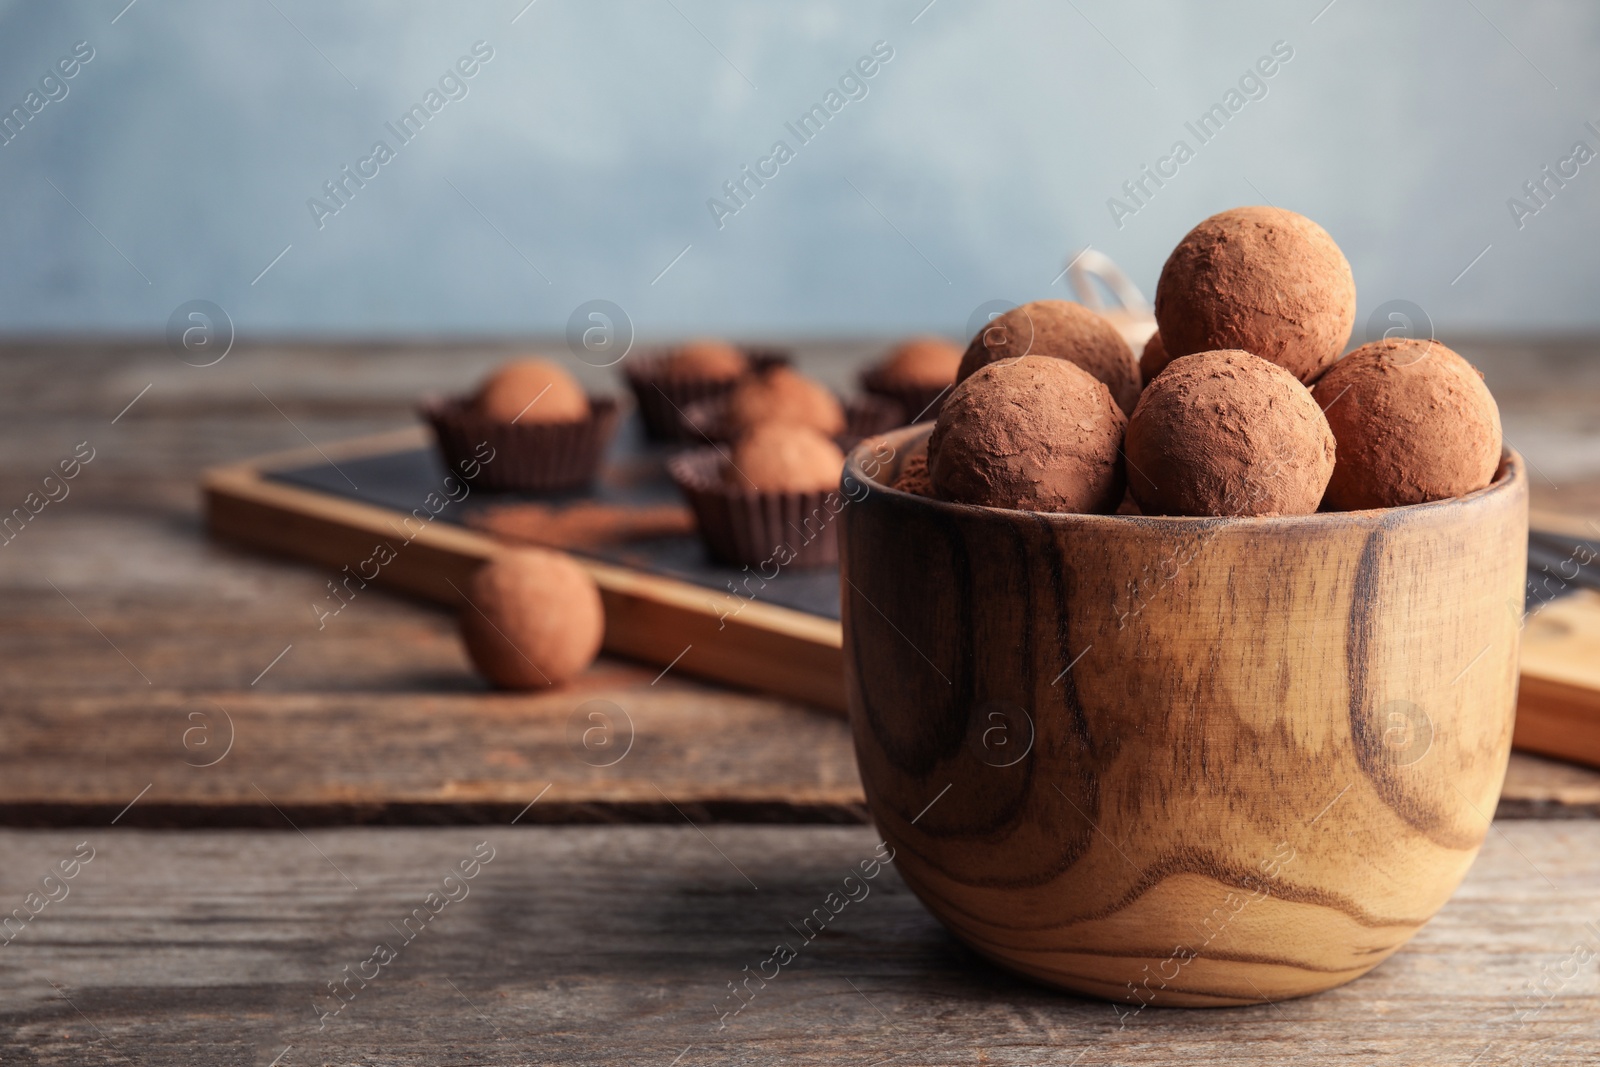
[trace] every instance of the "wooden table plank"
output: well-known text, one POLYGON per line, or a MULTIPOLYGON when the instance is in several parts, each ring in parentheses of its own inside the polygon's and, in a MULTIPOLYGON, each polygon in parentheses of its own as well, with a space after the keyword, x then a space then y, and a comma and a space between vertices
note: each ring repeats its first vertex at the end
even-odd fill
POLYGON ((1513 752, 1496 818, 1600 818, 1600 776, 1594 769, 1527 753, 1513 752))
POLYGON ((1514 822, 1497 827, 1458 895, 1413 943, 1367 977, 1321 996, 1269 1006, 1214 1011, 1149 1009, 1125 1019, 1111 1005, 1050 992, 996 970, 951 941, 888 867, 810 943, 793 930, 877 844, 866 828, 495 828, 314 831, 310 833, 84 831, 0 833, 0 899, 15 904, 82 841, 94 856, 1 952, 0 1060, 31 1063, 300 1064, 744 1063, 1077 1064, 1503 1064, 1595 1062, 1600 1056, 1600 989, 1591 955, 1572 963, 1574 947, 1600 954, 1600 822, 1514 822), (728 985, 759 969, 781 941, 798 955, 735 1013, 728 985), (317 1006, 332 1013, 327 982, 345 979, 347 968, 375 976, 320 1027, 317 1006), (406 938, 400 924, 435 890, 455 898, 406 938), (462 890, 443 876, 475 853, 494 856, 462 890), (391 963, 364 966, 380 942, 396 953, 391 963))
POLYGON ((399 702, 382 693, 196 694, 156 691, 135 702, 123 696, 71 697, 9 708, 7 745, 0 757, 0 824, 18 826, 103 825, 139 795, 121 825, 151 827, 216 826, 273 828, 362 824, 504 824, 537 797, 529 822, 681 822, 685 812, 700 821, 862 823, 866 814, 847 729, 835 719, 806 708, 731 693, 710 701, 692 687, 666 684, 646 702, 605 684, 634 670, 592 671, 581 685, 547 697, 450 691, 399 702), (612 725, 587 718, 598 707, 612 725))

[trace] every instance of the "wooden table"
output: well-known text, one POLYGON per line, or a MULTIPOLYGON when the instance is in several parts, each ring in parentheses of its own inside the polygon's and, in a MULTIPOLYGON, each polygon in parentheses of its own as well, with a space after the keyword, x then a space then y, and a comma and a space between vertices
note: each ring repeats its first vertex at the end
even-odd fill
MULTIPOLYGON (((872 846, 844 723, 805 707, 718 689, 633 664, 602 659, 571 692, 534 696, 491 695, 469 672, 448 615, 371 589, 320 632, 311 608, 327 576, 207 543, 200 527, 194 477, 206 465, 403 426, 419 392, 460 387, 505 353, 488 347, 241 346, 214 368, 188 368, 158 345, 10 344, 0 362, 6 433, 0 459, 0 502, 17 507, 83 441, 95 452, 64 498, 48 504, 0 549, 0 827, 0 900, 13 909, 82 841, 95 856, 0 952, 0 1062, 324 1063, 733 1062, 1193 1062, 1568 1063, 1600 1058, 1600 992, 1593 958, 1568 962, 1575 945, 1600 956, 1600 773, 1518 754, 1484 852, 1459 894, 1411 946, 1364 980, 1312 1000, 1221 1012, 1148 1011, 1123 1020, 1111 1006, 1044 992, 977 961, 947 937, 889 871, 736 1015, 727 984, 744 979, 872 846), (589 699, 607 699, 627 711, 634 739, 624 760, 604 768, 571 744, 568 720, 589 699), (411 943, 395 928, 483 840, 496 855, 411 943), (380 939, 402 948, 320 1031, 312 1000, 367 961, 380 939)), ((1500 396, 1509 438, 1535 462, 1535 506, 1600 514, 1600 366, 1593 343, 1460 345, 1500 396)), ((807 348, 806 365, 841 384, 867 345, 807 348)))

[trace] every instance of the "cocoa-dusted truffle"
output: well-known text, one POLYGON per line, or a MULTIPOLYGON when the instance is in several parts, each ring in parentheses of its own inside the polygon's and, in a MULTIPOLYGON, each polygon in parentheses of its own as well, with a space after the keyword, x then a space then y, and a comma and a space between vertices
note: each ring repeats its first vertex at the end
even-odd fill
POLYGON ((766 423, 787 423, 808 426, 827 436, 838 436, 846 426, 844 410, 838 399, 822 385, 786 367, 776 367, 768 372, 740 383, 728 397, 725 412, 726 423, 736 436, 766 423))
POLYGON ((1139 362, 1142 381, 1146 386, 1170 363, 1171 359, 1163 345, 1159 331, 1150 335, 1145 344, 1139 362))
POLYGON ((834 441, 809 427, 795 424, 773 423, 758 427, 737 441, 732 449, 729 465, 723 470, 723 481, 730 486, 762 492, 802 492, 833 489, 839 485, 844 459, 843 453, 834 441))
POLYGON ((465 591, 469 602, 459 615, 462 638, 475 667, 497 686, 513 689, 531 689, 561 684, 583 671, 599 652, 604 630, 604 615, 598 587, 592 577, 568 556, 539 548, 517 548, 500 552, 473 575, 465 591))
POLYGON ((885 385, 907 387, 943 387, 954 383, 962 361, 963 351, 960 346, 943 338, 928 336, 916 336, 897 344, 873 371, 875 377, 885 385))
POLYGON ((929 469, 935 497, 962 503, 1047 512, 1111 513, 1122 499, 1124 483, 1119 447, 1127 420, 1104 384, 1073 362, 1064 359, 1034 355, 985 364, 955 387, 942 410, 929 441, 929 469))
POLYGON ((1142 511, 1150 515, 1230 516, 1300 515, 1316 512, 1335 464, 1335 438, 1309 390, 1287 371, 1241 350, 1204 352, 1176 359, 1145 389, 1129 422, 1124 446, 1131 492, 1142 511))
POLYGON ((743 352, 727 342, 713 339, 695 339, 686 342, 670 352, 663 358, 660 367, 661 373, 680 378, 691 378, 712 382, 736 380, 749 370, 749 360, 743 352))
POLYGON ((1337 441, 1338 457, 1324 502, 1331 510, 1355 510, 1408 505, 1463 495, 1489 485, 1498 467, 1502 450, 1502 431, 1497 405, 1476 369, 1451 349, 1433 340, 1396 338, 1377 341, 1358 348, 1325 372, 1313 390, 1337 441))
POLYGON ((516 422, 520 424, 574 422, 589 418, 590 406, 582 387, 564 368, 549 360, 533 358, 504 364, 485 380, 476 397, 475 406, 480 414, 500 422, 516 422))
POLYGON ((984 365, 1003 359, 1031 355, 1063 359, 1075 364, 1105 384, 1124 413, 1131 411, 1140 391, 1139 368, 1131 348, 1109 321, 1082 305, 1062 300, 1040 300, 1021 305, 995 318, 974 336, 963 357, 956 381, 962 381, 984 365))
POLYGON ((903 459, 897 476, 892 485, 894 489, 918 495, 932 497, 933 492, 928 463, 928 442, 924 439, 911 449, 903 459))
POLYGON ((1154 309, 1163 346, 1172 359, 1199 352, 1235 349, 1248 351, 1286 369, 1304 383, 1309 383, 1338 358, 1350 336, 1356 308, 1356 290, 1350 266, 1329 233, 1302 215, 1272 207, 1240 207, 1207 218, 1186 235, 1167 259, 1158 282, 1154 309))

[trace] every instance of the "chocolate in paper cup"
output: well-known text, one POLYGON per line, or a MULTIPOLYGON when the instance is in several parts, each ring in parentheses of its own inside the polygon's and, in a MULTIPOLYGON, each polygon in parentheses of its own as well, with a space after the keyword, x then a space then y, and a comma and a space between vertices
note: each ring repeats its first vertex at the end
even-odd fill
POLYGON ((860 376, 861 387, 870 394, 882 396, 898 403, 904 411, 904 423, 934 421, 955 383, 939 385, 921 385, 896 382, 885 376, 877 368, 863 372, 860 376))
MULTIPOLYGON (((854 397, 840 400, 845 416, 846 430, 833 438, 846 451, 864 438, 897 428, 905 424, 904 410, 896 401, 867 393, 854 397)), ((683 439, 724 444, 738 436, 726 417, 726 396, 694 404, 683 410, 678 427, 683 439)))
POLYGON ((681 453, 668 461, 668 471, 693 510, 702 539, 713 556, 720 561, 737 566, 757 566, 770 561, 785 567, 811 568, 835 565, 838 561, 838 515, 848 501, 837 489, 796 492, 763 492, 727 485, 721 477, 725 459, 717 448, 701 448, 681 453))
POLYGON ((870 393, 863 393, 844 401, 846 420, 846 429, 839 441, 847 452, 863 439, 906 425, 908 414, 903 404, 894 399, 870 393))
POLYGON ((725 394, 719 397, 702 400, 686 406, 678 416, 677 440, 700 443, 725 443, 731 441, 734 434, 725 416, 727 398, 725 394))
POLYGON ((683 425, 683 414, 690 406, 724 397, 744 378, 790 362, 786 351, 772 349, 740 348, 751 364, 746 375, 725 379, 710 379, 698 376, 673 374, 666 369, 670 350, 639 356, 623 365, 623 374, 635 397, 648 437, 653 440, 681 442, 701 440, 698 435, 687 435, 683 425))
POLYGON ((450 470, 466 478, 466 471, 477 470, 468 480, 474 487, 492 491, 555 492, 582 489, 594 480, 619 423, 621 411, 616 399, 607 397, 590 397, 590 417, 580 421, 551 423, 508 423, 479 415, 463 397, 424 403, 420 413, 433 429, 440 452, 450 470), (492 458, 485 460, 479 451, 486 443, 492 450, 492 458))

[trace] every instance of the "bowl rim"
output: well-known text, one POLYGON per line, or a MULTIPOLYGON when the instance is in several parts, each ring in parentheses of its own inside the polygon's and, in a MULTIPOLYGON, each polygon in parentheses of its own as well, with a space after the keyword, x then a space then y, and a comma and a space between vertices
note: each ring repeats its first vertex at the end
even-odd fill
POLYGON ((1044 512, 957 503, 905 492, 866 474, 862 461, 878 442, 888 441, 897 451, 925 439, 933 431, 933 422, 925 422, 869 436, 848 452, 841 481, 852 478, 889 497, 950 514, 1001 522, 1025 519, 1061 527, 1128 531, 1141 527, 1177 532, 1241 526, 1256 529, 1289 529, 1355 521, 1385 523, 1393 519, 1420 517, 1432 512, 1485 504, 1504 495, 1526 493, 1527 466, 1520 454, 1503 443, 1500 464, 1490 485, 1462 496, 1397 507, 1351 511, 1316 512, 1305 515, 1277 516, 1163 516, 1044 512))

